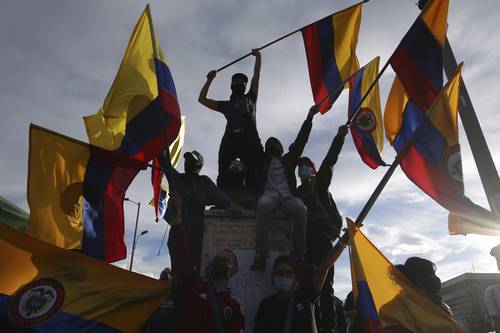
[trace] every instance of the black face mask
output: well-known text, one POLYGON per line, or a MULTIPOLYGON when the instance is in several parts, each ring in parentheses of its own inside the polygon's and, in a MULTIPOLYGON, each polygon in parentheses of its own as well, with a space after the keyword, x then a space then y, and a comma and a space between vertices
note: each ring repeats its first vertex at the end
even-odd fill
POLYGON ((242 96, 245 92, 245 85, 235 84, 231 84, 231 89, 233 97, 234 96, 242 96))

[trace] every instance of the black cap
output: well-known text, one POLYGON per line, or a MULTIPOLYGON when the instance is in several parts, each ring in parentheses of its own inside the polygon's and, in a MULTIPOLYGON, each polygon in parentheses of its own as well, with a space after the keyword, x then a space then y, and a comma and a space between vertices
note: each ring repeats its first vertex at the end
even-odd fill
POLYGON ((231 80, 233 81, 239 79, 243 80, 246 84, 248 82, 248 78, 245 74, 241 73, 237 73, 233 75, 231 80))
POLYGON ((187 152, 183 155, 185 159, 189 158, 193 160, 195 163, 196 168, 201 169, 204 163, 204 160, 202 155, 198 152, 194 150, 190 152, 187 152))

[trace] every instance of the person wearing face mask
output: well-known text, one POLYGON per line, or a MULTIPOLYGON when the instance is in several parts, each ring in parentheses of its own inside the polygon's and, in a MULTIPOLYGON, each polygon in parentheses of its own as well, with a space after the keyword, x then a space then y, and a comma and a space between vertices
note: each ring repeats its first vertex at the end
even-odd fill
MULTIPOLYGON (((333 173, 333 167, 337 161, 349 128, 346 125, 339 127, 337 135, 333 139, 330 147, 317 172, 314 163, 307 157, 300 157, 298 164, 298 175, 302 183, 298 188, 298 195, 303 201, 307 209, 306 248, 305 259, 308 263, 318 266, 326 253, 333 248, 332 242, 338 237, 342 226, 342 219, 334 200, 329 190, 333 173)), ((319 318, 317 318, 318 327, 320 332, 334 332, 337 320, 342 314, 335 311, 336 301, 334 295, 333 283, 334 269, 333 266, 329 272, 326 283, 320 298, 320 305, 319 318)))
POLYGON ((305 235, 307 208, 297 194, 297 185, 295 171, 300 157, 308 140, 311 131, 313 118, 319 107, 315 105, 310 109, 306 119, 303 123, 295 140, 289 147, 289 151, 285 154, 281 143, 276 137, 270 137, 265 144, 265 152, 262 153, 256 175, 258 190, 261 194, 257 202, 256 219, 256 255, 251 266, 251 271, 264 271, 269 250, 271 225, 271 216, 278 208, 291 219, 293 224, 292 247, 291 256, 303 263, 305 251, 305 235))
POLYGON ((296 261, 286 254, 275 259, 271 276, 273 285, 276 290, 276 293, 262 300, 258 308, 255 318, 254 333, 274 333, 278 332, 293 333, 316 333, 318 331, 315 319, 315 308, 329 270, 333 264, 335 256, 334 252, 329 252, 329 257, 322 262, 317 269, 313 270, 304 269, 297 266, 296 261))
POLYGON ((207 98, 209 88, 216 75, 216 70, 210 71, 207 76, 207 80, 200 92, 198 102, 208 108, 223 114, 227 121, 225 131, 219 148, 217 184, 222 190, 226 188, 227 172, 230 162, 239 157, 246 166, 246 182, 247 186, 253 187, 257 157, 262 149, 262 147, 256 125, 256 105, 258 92, 261 63, 261 55, 258 49, 253 49, 252 54, 256 57, 253 75, 248 93, 245 93, 248 80, 247 76, 242 73, 237 73, 232 76, 231 83, 231 95, 229 100, 222 101, 218 101, 207 98))
POLYGON ((194 259, 188 246, 188 236, 186 232, 186 226, 183 222, 181 209, 182 201, 179 195, 172 193, 168 201, 169 217, 168 221, 171 226, 171 241, 176 250, 178 257, 176 265, 179 292, 179 301, 175 304, 176 310, 176 332, 181 333, 203 332, 212 333, 244 333, 244 317, 242 307, 238 301, 232 297, 231 291, 228 287, 229 281, 237 271, 237 259, 232 251, 226 249, 217 254, 207 266, 206 277, 202 278, 199 271, 195 266, 194 259))
MULTIPOLYGON (((196 151, 192 151, 184 153, 184 173, 178 172, 171 164, 166 152, 161 156, 160 161, 161 166, 166 170, 165 175, 168 181, 170 190, 174 191, 182 198, 182 206, 181 208, 182 218, 185 224, 189 242, 189 247, 196 263, 196 267, 200 267, 204 221, 204 211, 206 206, 215 205, 222 208, 228 208, 230 205, 230 201, 226 194, 216 186, 212 180, 206 175, 200 175, 204 160, 202 155, 196 151)), ((170 236, 169 235, 168 245, 172 262, 172 267, 175 271, 176 266, 175 263, 176 259, 175 249, 171 244, 170 236)), ((169 212, 167 208, 164 218, 168 223, 169 212)))

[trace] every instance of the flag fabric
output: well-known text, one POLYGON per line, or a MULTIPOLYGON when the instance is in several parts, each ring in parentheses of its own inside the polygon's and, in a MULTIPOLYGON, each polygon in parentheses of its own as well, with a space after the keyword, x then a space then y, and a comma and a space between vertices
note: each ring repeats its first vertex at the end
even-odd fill
POLYGON ((25 211, 19 207, 10 202, 5 198, 0 196, 0 216, 1 222, 7 225, 20 231, 26 232, 29 218, 29 214, 25 211))
POLYGON ((386 108, 385 119, 386 132, 390 142, 401 156, 401 167, 410 180, 442 206, 451 212, 453 216, 449 220, 449 231, 453 234, 479 233, 494 234, 500 232, 500 220, 489 211, 473 203, 469 198, 465 196, 460 149, 458 138, 458 110, 460 91, 460 67, 454 77, 448 82, 427 112, 423 112, 405 93, 402 84, 396 79, 390 92, 386 108))
POLYGON ((153 25, 148 4, 142 14, 134 29, 118 72, 102 107, 95 115, 84 117, 88 137, 91 144, 110 150, 116 150, 132 156, 137 160, 150 161, 166 148, 165 143, 174 141, 178 134, 181 123, 180 113, 175 86, 171 73, 153 30, 153 25), (166 131, 168 138, 164 137, 166 131))
POLYGON ((389 61, 409 96, 410 96, 415 104, 423 110, 427 110, 431 105, 439 93, 443 85, 443 52, 446 35, 448 9, 449 5, 449 0, 431 0, 426 6, 404 37, 394 52, 389 61))
POLYGON ((30 138, 28 180, 28 202, 30 209, 28 232, 31 236, 60 247, 68 249, 79 249, 84 253, 94 258, 110 262, 126 258, 126 248, 123 240, 124 228, 123 197, 129 185, 139 170, 146 167, 144 162, 133 160, 129 156, 108 151, 31 124, 30 129, 30 138))
POLYGON ((375 169, 379 166, 386 166, 379 153, 383 150, 383 144, 384 140, 379 87, 378 81, 360 106, 361 98, 367 93, 370 86, 376 79, 378 75, 380 58, 377 57, 369 63, 357 71, 349 80, 349 94, 348 117, 350 119, 356 111, 358 106, 360 108, 354 117, 350 129, 356 148, 362 160, 371 168, 375 169))
POLYGON ((79 253, 59 248, 33 238, 0 223, 0 313, 0 329, 1 333, 28 332, 65 332, 83 333, 88 332, 138 332, 143 324, 158 307, 169 292, 170 284, 130 272, 88 257, 79 253))
POLYGON ((350 258, 353 289, 358 311, 363 327, 363 333, 378 333, 389 327, 400 327, 415 333, 437 332, 442 333, 463 333, 462 329, 446 312, 436 305, 424 294, 419 290, 396 268, 392 264, 366 236, 356 227, 352 221, 348 221, 350 242, 350 258))
POLYGON ((327 112, 338 97, 344 88, 344 82, 360 67, 355 53, 357 44, 361 18, 362 4, 358 4, 324 18, 306 27, 301 30, 305 47, 311 85, 314 101, 318 104, 327 98, 321 105, 319 111, 323 113, 327 112))
MULTIPOLYGON (((168 191, 168 186, 166 189, 162 189, 162 181, 164 173, 160 170, 156 168, 152 168, 151 173, 152 171, 151 178, 154 192, 153 199, 153 205, 155 208, 156 221, 161 220, 166 210, 166 195, 168 191)), ((185 116, 181 116, 181 126, 177 138, 170 144, 169 148, 169 152, 172 166, 176 167, 180 159, 184 142, 185 134, 185 116)), ((157 167, 160 166, 159 158, 155 157, 153 161, 153 165, 157 167)))

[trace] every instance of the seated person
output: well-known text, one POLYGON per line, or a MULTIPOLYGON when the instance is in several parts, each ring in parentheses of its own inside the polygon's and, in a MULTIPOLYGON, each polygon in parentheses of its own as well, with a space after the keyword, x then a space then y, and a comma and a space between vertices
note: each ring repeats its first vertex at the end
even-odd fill
POLYGON ((328 272, 334 261, 333 256, 328 258, 314 271, 307 271, 296 266, 296 261, 289 256, 284 255, 279 257, 274 261, 272 275, 272 281, 277 293, 266 298, 260 303, 255 319, 255 333, 273 333, 280 332, 301 333, 318 332, 315 320, 315 308, 328 272))
POLYGON ((312 121, 315 111, 314 106, 309 112, 307 118, 303 123, 295 141, 289 146, 289 151, 285 154, 281 143, 277 138, 271 137, 266 141, 265 148, 260 160, 256 178, 260 195, 257 202, 256 221, 256 243, 255 247, 256 255, 251 267, 251 271, 264 271, 269 250, 271 223, 271 216, 278 208, 287 216, 291 218, 293 223, 292 248, 291 256, 300 261, 304 261, 306 222, 307 208, 298 196, 295 172, 299 159, 302 154, 312 128, 312 121))
POLYGON ((244 317, 242 308, 238 301, 231 296, 231 292, 228 288, 229 280, 236 270, 227 255, 215 257, 207 267, 207 279, 202 279, 199 272, 196 268, 191 253, 188 248, 188 242, 185 227, 182 222, 181 201, 178 195, 172 192, 168 202, 169 216, 168 222, 171 226, 171 240, 176 250, 177 259, 176 276, 179 280, 180 295, 179 308, 176 314, 176 332, 180 333, 207 332, 216 332, 239 333, 244 332, 244 317))
POLYGON ((238 158, 231 162, 227 171, 226 176, 226 185, 224 190, 229 197, 233 204, 233 208, 255 209, 256 197, 254 193, 247 187, 245 175, 246 171, 246 167, 244 163, 238 158))

